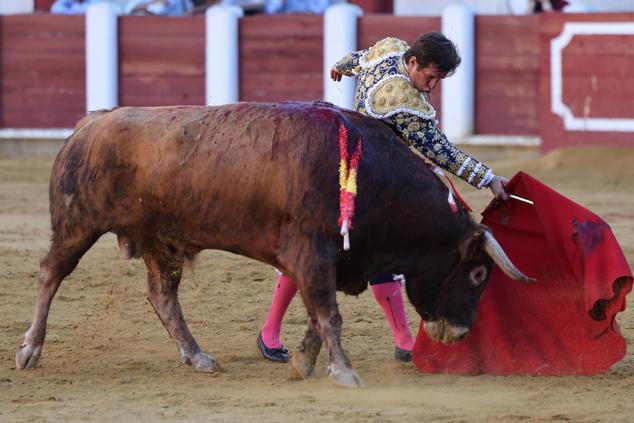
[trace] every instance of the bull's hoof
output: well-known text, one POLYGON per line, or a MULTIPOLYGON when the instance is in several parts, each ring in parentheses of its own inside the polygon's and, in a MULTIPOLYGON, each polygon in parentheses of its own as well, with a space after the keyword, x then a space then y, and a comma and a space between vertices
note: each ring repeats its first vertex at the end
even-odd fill
POLYGON ((289 377, 294 380, 304 380, 310 378, 314 376, 314 364, 307 358, 305 354, 299 351, 295 351, 292 355, 291 360, 291 364, 289 370, 289 377))
POLYGON ((364 385, 360 377, 354 369, 348 368, 340 369, 342 368, 337 368, 329 364, 327 371, 328 375, 336 385, 348 388, 359 388, 364 386, 364 385))
POLYGON ((42 345, 35 346, 24 343, 16 353, 16 367, 21 370, 26 369, 31 369, 35 368, 40 357, 42 349, 42 345))
POLYGON ((224 366, 214 359, 212 356, 205 352, 199 352, 192 357, 188 360, 186 360, 194 369, 201 372, 210 373, 223 372, 226 370, 224 366))

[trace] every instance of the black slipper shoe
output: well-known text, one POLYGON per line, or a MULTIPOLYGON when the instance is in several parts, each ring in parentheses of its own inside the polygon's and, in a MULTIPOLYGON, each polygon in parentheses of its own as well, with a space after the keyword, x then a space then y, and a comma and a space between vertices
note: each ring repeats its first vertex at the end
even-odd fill
POLYGON ((264 343, 262 339, 262 335, 260 331, 257 341, 258 348, 263 358, 270 361, 282 363, 288 363, 289 359, 288 351, 283 346, 280 348, 268 348, 264 343))
POLYGON ((402 362, 411 362, 412 358, 412 351, 407 350, 399 348, 400 347, 395 346, 394 356, 395 360, 402 362))

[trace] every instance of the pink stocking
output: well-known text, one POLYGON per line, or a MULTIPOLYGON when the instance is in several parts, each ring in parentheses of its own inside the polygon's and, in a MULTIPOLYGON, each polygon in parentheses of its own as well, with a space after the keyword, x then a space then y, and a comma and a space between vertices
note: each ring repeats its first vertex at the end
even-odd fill
POLYGON ((277 285, 273 296, 272 305, 265 323, 261 330, 263 343, 269 348, 281 348, 282 346, 280 339, 281 324, 287 309, 294 297, 297 291, 297 287, 291 278, 283 274, 278 277, 277 285))
POLYGON ((376 300, 382 308, 385 315, 392 329, 396 346, 402 350, 412 351, 414 344, 414 340, 409 330, 408 322, 404 307, 400 284, 397 280, 390 282, 371 285, 372 291, 376 300))

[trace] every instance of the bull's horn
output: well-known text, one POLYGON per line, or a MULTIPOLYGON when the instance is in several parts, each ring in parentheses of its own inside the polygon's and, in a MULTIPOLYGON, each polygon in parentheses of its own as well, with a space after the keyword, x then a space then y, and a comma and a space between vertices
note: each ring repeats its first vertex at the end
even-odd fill
POLYGON ((485 237, 484 244, 484 248, 487 253, 506 275, 515 280, 525 283, 534 283, 536 280, 525 275, 518 269, 515 266, 510 260, 498 242, 490 232, 485 230, 484 233, 485 237))

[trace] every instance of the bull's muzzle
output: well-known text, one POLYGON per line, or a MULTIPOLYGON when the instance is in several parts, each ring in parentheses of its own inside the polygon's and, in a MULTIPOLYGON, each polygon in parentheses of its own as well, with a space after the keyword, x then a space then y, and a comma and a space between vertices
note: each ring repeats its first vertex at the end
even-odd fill
POLYGON ((444 319, 433 321, 424 321, 424 330, 431 340, 435 342, 441 342, 446 345, 450 345, 459 341, 467 335, 469 329, 465 327, 452 325, 444 319))

